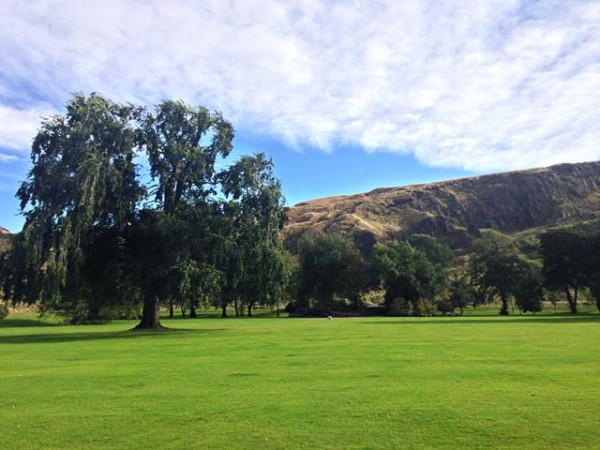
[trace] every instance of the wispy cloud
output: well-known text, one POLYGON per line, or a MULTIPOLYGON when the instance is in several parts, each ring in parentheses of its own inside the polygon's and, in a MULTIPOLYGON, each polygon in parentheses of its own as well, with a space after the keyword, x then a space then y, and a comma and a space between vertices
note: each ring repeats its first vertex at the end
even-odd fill
POLYGON ((73 91, 98 91, 117 100, 152 104, 163 98, 180 98, 219 109, 240 128, 275 137, 297 146, 312 145, 328 151, 344 144, 360 145, 368 151, 383 151, 413 154, 425 164, 479 170, 522 168, 561 162, 600 159, 600 2, 593 0, 551 1, 517 0, 395 1, 229 1, 179 2, 118 0, 100 2, 3 0, 0 10, 0 147, 27 148, 40 116, 61 105, 73 91))
MULTIPOLYGON (((0 148, 15 150, 20 150, 29 148, 43 118, 48 117, 53 114, 53 109, 47 105, 34 104, 24 109, 16 108, 10 105, 6 105, 0 104, 0 148)), ((9 155, 0 155, 0 162, 17 158, 9 155)))
POLYGON ((19 159, 14 155, 0 153, 0 162, 6 162, 15 161, 19 159))

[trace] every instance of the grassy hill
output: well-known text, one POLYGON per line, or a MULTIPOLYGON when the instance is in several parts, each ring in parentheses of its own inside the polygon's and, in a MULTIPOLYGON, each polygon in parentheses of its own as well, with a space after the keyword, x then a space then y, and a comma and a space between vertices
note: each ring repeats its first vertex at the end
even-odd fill
POLYGON ((359 248, 367 251, 377 240, 402 239, 414 233, 432 234, 439 237, 459 252, 467 250, 472 242, 483 230, 492 228, 515 237, 524 246, 543 231, 552 227, 577 226, 585 225, 595 228, 600 222, 600 162, 565 164, 537 169, 504 173, 411 186, 377 189, 367 193, 319 199, 298 204, 290 210, 290 220, 284 232, 285 245, 293 252, 299 238, 308 231, 340 232, 351 235, 359 248))

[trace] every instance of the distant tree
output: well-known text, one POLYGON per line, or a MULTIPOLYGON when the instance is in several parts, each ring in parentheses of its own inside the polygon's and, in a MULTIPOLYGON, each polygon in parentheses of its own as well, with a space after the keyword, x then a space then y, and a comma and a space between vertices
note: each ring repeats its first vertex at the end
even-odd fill
POLYGON ((314 306, 327 309, 331 309, 334 305, 335 296, 350 298, 356 305, 360 300, 360 296, 366 284, 366 266, 358 250, 353 246, 352 242, 344 237, 337 235, 322 233, 308 236, 300 242, 299 251, 299 272, 298 277, 300 304, 304 306, 314 306))
POLYGON ((590 293, 595 302, 597 308, 600 314, 600 233, 595 233, 590 240, 590 248, 588 249, 590 257, 588 272, 588 285, 590 289, 590 293))
POLYGON ((590 291, 591 295, 594 300, 599 313, 600 313, 600 282, 598 282, 591 285, 590 291))
POLYGON ((450 266, 454 260, 455 256, 451 249, 433 236, 422 234, 414 234, 408 238, 408 243, 415 249, 425 254, 427 258, 433 265, 435 269, 434 294, 439 294, 447 288, 448 284, 448 273, 450 266))
POLYGON ((280 240, 280 232, 287 220, 287 211, 285 207, 280 182, 274 177, 272 161, 266 158, 263 153, 252 156, 244 156, 217 177, 221 184, 223 193, 233 199, 227 206, 231 214, 226 216, 233 220, 229 235, 229 245, 236 249, 235 253, 229 253, 229 263, 233 271, 228 293, 241 298, 247 307, 248 315, 252 316, 252 309, 258 301, 270 305, 278 304, 281 300, 289 277, 286 262, 286 256, 280 240))
POLYGON ((534 313, 542 311, 542 301, 544 297, 543 286, 543 281, 538 269, 534 268, 531 264, 528 268, 524 267, 520 278, 517 283, 513 293, 515 299, 515 303, 521 312, 530 312, 534 313))
POLYGON ((439 286, 438 282, 439 278, 436 272, 436 268, 423 252, 414 249, 409 243, 393 241, 386 244, 376 244, 373 253, 373 262, 376 272, 379 276, 385 290, 385 301, 389 305, 397 299, 404 299, 411 303, 414 313, 420 314, 420 302, 424 299, 433 299, 439 286))
POLYGON ((508 307, 510 299, 517 291, 523 280, 530 276, 531 269, 529 263, 519 256, 507 240, 497 233, 488 233, 474 243, 474 253, 470 262, 470 275, 474 285, 492 295, 497 295, 501 301, 500 315, 509 315, 508 307))
POLYGON ((415 249, 424 253, 432 264, 444 268, 448 267, 454 259, 454 254, 450 248, 432 236, 424 234, 413 234, 408 239, 408 243, 415 249))
POLYGON ((546 300, 551 303, 553 307, 554 313, 555 315, 557 312, 557 305, 558 303, 561 299, 561 293, 558 291, 546 288, 543 288, 543 295, 546 300))
POLYGON ((464 309, 477 297, 477 293, 470 283, 465 277, 461 277, 450 282, 449 291, 449 301, 453 308, 459 308, 461 316, 464 313, 464 309))
POLYGON ((544 233, 540 238, 540 250, 543 260, 543 274, 546 286, 551 289, 561 289, 566 296, 571 313, 577 313, 578 294, 581 287, 589 284, 595 262, 595 248, 593 240, 589 237, 575 232, 559 230, 544 233))
POLYGON ((8 316, 9 312, 8 306, 5 303, 1 302, 0 303, 0 320, 3 319, 8 316))

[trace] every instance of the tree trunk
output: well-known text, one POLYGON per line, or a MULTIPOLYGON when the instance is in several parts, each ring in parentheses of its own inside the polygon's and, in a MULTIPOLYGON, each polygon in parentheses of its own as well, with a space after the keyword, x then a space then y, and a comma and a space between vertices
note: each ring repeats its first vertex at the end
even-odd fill
POLYGON ((577 288, 575 288, 575 297, 573 297, 568 286, 566 286, 565 289, 566 294, 569 307, 571 314, 577 314, 577 288))
POLYGON ((185 319, 186 317, 185 311, 186 311, 184 306, 182 306, 184 305, 180 306, 180 309, 182 314, 182 318, 185 319))
POLYGON ((190 318, 196 318, 196 309, 195 305, 191 305, 190 308, 190 318))
POLYGON ((235 316, 238 317, 239 317, 239 311, 237 298, 235 301, 234 299, 235 316))
POLYGON ((170 303, 169 308, 169 318, 173 318, 174 316, 174 310, 173 303, 170 303))
POLYGON ((248 317, 252 317, 252 304, 250 303, 248 303, 248 317))
POLYGON ((225 302, 222 306, 222 312, 221 317, 227 317, 227 305, 225 302))
POLYGON ((136 327, 136 329, 161 329, 163 328, 160 322, 159 297, 155 295, 151 295, 145 299, 143 308, 142 317, 140 323, 136 327))
POLYGON ((501 296, 502 306, 500 311, 500 315, 505 315, 503 316, 509 315, 508 306, 508 299, 506 295, 504 294, 499 295, 501 296))

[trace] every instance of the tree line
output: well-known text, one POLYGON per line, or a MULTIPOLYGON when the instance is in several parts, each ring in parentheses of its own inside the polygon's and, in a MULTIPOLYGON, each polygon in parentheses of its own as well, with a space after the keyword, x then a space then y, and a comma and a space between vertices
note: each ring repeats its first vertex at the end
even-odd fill
POLYGON ((431 235, 415 234, 402 241, 379 242, 364 256, 348 236, 322 233, 305 235, 293 255, 284 250, 280 233, 288 218, 280 181, 274 177, 273 162, 260 153, 230 161, 235 130, 220 114, 169 99, 151 108, 116 103, 97 94, 77 94, 68 102, 65 114, 44 119, 31 147, 32 168, 16 194, 26 223, 0 261, 0 275, 5 301, 40 305, 42 310, 62 313, 74 323, 105 321, 117 317, 140 317, 139 328, 160 328, 160 307, 167 307, 172 317, 177 306, 194 318, 197 307, 219 307, 223 317, 232 306, 236 315, 251 315, 255 306, 280 307, 299 315, 357 314, 374 313, 364 301, 371 292, 382 292, 383 304, 376 308, 376 313, 419 316, 462 311, 469 305, 498 301, 503 316, 516 306, 520 312, 540 312, 544 300, 566 299, 572 313, 576 313, 582 288, 594 298, 600 311, 600 234, 565 229, 549 231, 540 236, 539 259, 526 259, 507 237, 488 229, 474 244, 469 258, 458 258, 448 247, 431 235))
POLYGON ((414 234, 405 241, 393 241, 375 244, 371 258, 363 258, 347 237, 323 234, 310 236, 300 241, 297 283, 297 298, 291 307, 305 311, 337 309, 343 311, 359 311, 363 294, 378 289, 384 289, 384 307, 380 311, 387 314, 418 316, 451 313, 458 309, 462 313, 466 307, 495 302, 501 303, 499 314, 507 315, 516 307, 520 313, 541 311, 545 300, 554 303, 562 299, 568 302, 570 313, 577 313, 579 293, 585 289, 600 311, 600 233, 586 233, 567 229, 547 231, 541 235, 538 251, 540 258, 531 260, 525 257, 509 238, 491 229, 473 243, 472 252, 465 258, 459 258, 445 245, 430 235, 414 234))

